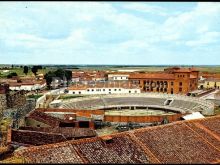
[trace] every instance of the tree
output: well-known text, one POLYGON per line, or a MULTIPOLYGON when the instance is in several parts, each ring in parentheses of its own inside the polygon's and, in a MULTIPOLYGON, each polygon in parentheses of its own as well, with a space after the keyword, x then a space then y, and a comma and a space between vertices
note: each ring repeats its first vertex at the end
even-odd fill
POLYGON ((44 79, 46 79, 46 83, 48 88, 51 89, 51 86, 50 86, 54 76, 55 78, 56 76, 57 75, 53 72, 49 71, 49 72, 45 74, 44 79))
POLYGON ((36 76, 38 70, 38 66, 33 66, 32 69, 31 69, 35 76, 36 76))
POLYGON ((58 69, 54 72, 56 76, 62 79, 63 79, 63 78, 65 75, 65 71, 62 69, 58 69))
POLYGON ((28 66, 24 66, 23 74, 24 73, 27 75, 29 69, 28 66))
POLYGON ((8 73, 7 78, 12 78, 13 76, 17 76, 17 73, 15 72, 13 72, 9 74, 8 73))
POLYGON ((32 71, 35 75, 35 77, 38 71, 38 69, 42 69, 44 68, 40 65, 34 65, 31 70, 32 70, 32 71))

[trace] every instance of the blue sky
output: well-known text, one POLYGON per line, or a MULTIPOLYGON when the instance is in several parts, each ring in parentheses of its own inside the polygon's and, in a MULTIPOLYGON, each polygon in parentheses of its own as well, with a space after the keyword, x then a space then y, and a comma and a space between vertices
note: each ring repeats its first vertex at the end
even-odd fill
POLYGON ((220 64, 219 56, 220 54, 220 3, 212 2, 117 2, 0 2, 0 63, 5 64, 108 64, 114 64, 153 65, 168 64, 205 65, 220 64))

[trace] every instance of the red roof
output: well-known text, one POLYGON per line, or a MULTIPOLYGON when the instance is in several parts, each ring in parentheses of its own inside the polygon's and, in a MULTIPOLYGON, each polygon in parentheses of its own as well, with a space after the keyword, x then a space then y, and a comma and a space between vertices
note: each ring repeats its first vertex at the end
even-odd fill
POLYGON ((196 163, 203 164, 220 163, 220 149, 219 151, 220 143, 220 116, 214 116, 200 119, 181 121, 163 125, 138 129, 110 135, 112 139, 110 142, 104 140, 100 137, 89 138, 77 140, 73 140, 59 143, 27 148, 16 152, 15 155, 23 157, 25 160, 29 160, 29 163, 49 163, 58 161, 57 158, 59 158, 59 163, 76 163, 80 162, 101 164, 102 163, 146 163, 181 164, 196 163), (75 157, 74 160, 70 158, 75 157), (66 153, 63 153, 65 149, 66 153))
POLYGON ((161 73, 138 73, 140 74, 136 73, 138 74, 130 74, 129 79, 175 79, 174 75, 173 74, 161 73))

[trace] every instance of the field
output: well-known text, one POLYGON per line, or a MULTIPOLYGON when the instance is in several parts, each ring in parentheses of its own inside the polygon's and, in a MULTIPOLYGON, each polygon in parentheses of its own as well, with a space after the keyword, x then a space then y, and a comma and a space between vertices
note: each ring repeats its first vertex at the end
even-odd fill
MULTIPOLYGON (((171 66, 82 66, 78 66, 79 69, 74 69, 75 71, 80 70, 100 70, 100 71, 104 70, 121 71, 140 71, 147 72, 162 71, 166 68, 169 67, 173 67, 171 66)), ((220 73, 220 66, 194 66, 196 68, 200 71, 203 72, 208 72, 212 73, 213 72, 220 73)), ((187 68, 192 67, 192 66, 181 66, 179 67, 187 68)))
MULTIPOLYGON (((52 65, 46 66, 48 65, 42 65, 43 67, 43 69, 41 69, 37 72, 45 74, 50 71, 53 71, 59 68, 67 69, 76 71, 81 70, 88 71, 93 70, 106 71, 104 70, 119 71, 125 72, 128 71, 135 71, 146 72, 163 71, 165 68, 170 67, 174 67, 172 66, 130 66, 102 65, 87 66, 77 65, 64 65, 66 66, 58 65, 52 65)), ((10 73, 15 72, 20 76, 26 76, 23 72, 23 68, 22 68, 19 66, 12 68, 10 66, 6 66, 10 68, 4 70, 9 70, 9 72, 5 73, 4 74, 3 70, 4 69, 0 70, 0 78, 4 78, 10 73)), ((220 73, 220 66, 212 65, 214 66, 194 66, 196 68, 200 71, 203 72, 208 72, 212 73, 217 72, 215 73, 220 73)), ((27 76, 33 76, 35 75, 31 72, 31 68, 30 66, 27 76)), ((179 65, 179 67, 188 68, 193 66, 184 66, 179 65)), ((6 65, 0 65, 1 69, 2 68, 6 65)))
MULTIPOLYGON (((4 69, 0 70, 0 78, 6 78, 9 73, 16 72, 18 76, 25 77, 25 76, 31 77, 29 76, 34 76, 34 75, 31 70, 31 68, 29 68, 29 70, 26 76, 24 73, 23 72, 23 68, 17 67, 16 68, 4 69), (4 70, 8 70, 8 72, 3 72, 4 70)), ((55 70, 55 68, 42 68, 44 69, 39 69, 37 73, 39 74, 41 73, 46 74, 47 72, 55 70)))

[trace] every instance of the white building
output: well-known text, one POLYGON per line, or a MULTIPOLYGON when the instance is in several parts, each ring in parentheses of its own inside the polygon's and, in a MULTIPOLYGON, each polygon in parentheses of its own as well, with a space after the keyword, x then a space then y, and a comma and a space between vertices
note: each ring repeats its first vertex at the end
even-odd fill
POLYGON ((46 82, 36 82, 34 83, 10 83, 9 85, 9 89, 12 90, 20 90, 33 91, 39 89, 39 90, 44 88, 45 86, 46 88, 46 82))
POLYGON ((106 83, 101 83, 92 85, 76 86, 69 87, 67 90, 68 90, 68 94, 113 94, 130 93, 141 93, 140 87, 129 84, 115 83, 108 83, 104 82, 106 83))
POLYGON ((77 77, 72 77, 72 82, 79 82, 80 81, 80 77, 75 76, 77 77))
POLYGON ((129 75, 127 74, 108 74, 108 80, 128 80, 129 75))

